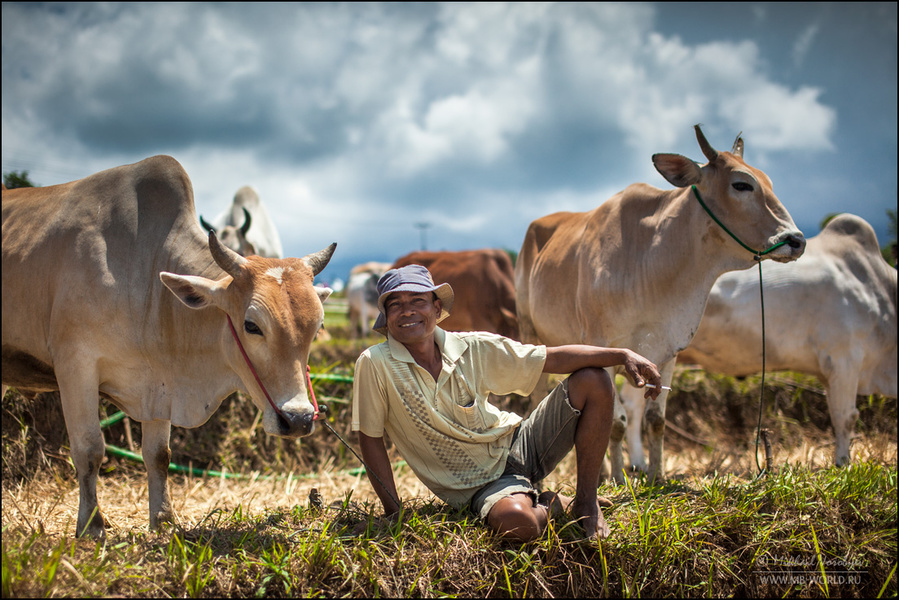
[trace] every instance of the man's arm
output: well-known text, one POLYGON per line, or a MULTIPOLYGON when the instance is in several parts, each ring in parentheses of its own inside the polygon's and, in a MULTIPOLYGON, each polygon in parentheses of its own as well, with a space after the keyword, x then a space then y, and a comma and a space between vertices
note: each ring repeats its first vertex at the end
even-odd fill
POLYGON ((370 482, 382 503, 386 516, 392 516, 398 514, 401 508, 392 471, 383 437, 370 437, 359 431, 360 446, 366 469, 370 482))
POLYGON ((625 348, 609 348, 585 345, 566 345, 546 348, 546 360, 543 369, 543 373, 562 374, 572 373, 580 369, 592 367, 597 368, 611 367, 622 365, 630 381, 637 387, 642 387, 646 383, 653 384, 656 388, 648 388, 646 396, 654 398, 661 392, 661 378, 658 368, 651 362, 637 353, 625 348))

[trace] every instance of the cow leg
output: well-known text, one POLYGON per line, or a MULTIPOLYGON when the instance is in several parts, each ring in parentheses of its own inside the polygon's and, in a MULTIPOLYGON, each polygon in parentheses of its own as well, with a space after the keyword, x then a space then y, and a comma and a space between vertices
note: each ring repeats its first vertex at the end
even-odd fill
POLYGON ((149 529, 156 531, 162 522, 173 522, 174 518, 167 483, 167 474, 171 456, 169 444, 171 427, 169 420, 142 421, 142 455, 147 469, 148 477, 149 505, 149 529))
MULTIPOLYGON (((850 451, 851 438, 859 414, 856 408, 856 399, 858 388, 858 375, 840 375, 830 376, 828 383, 827 400, 836 442, 834 461, 837 466, 845 466, 851 462, 850 451)), ((852 373, 858 373, 854 369, 852 373)))
POLYGON ((353 339, 359 337, 360 326, 359 323, 359 315, 357 310, 350 304, 348 311, 348 319, 350 326, 350 334, 353 339))
MULTIPOLYGON (((645 414, 649 460, 649 467, 647 474, 652 481, 662 482, 665 478, 663 463, 663 451, 665 427, 665 418, 668 390, 662 390, 656 400, 649 402, 645 414)), ((668 361, 659 366, 663 386, 670 386, 672 380, 676 362, 676 358, 668 361)), ((642 395, 642 390, 638 390, 642 395)))
POLYGON ((616 397, 614 404, 613 417, 613 421, 610 436, 609 451, 609 455, 611 474, 612 479, 619 484, 623 484, 625 481, 623 454, 623 450, 622 446, 626 431, 627 425, 627 416, 621 399, 616 397))
POLYGON ((98 388, 96 378, 87 376, 94 371, 79 364, 70 369, 63 368, 57 361, 57 376, 60 386, 60 397, 71 449, 71 453, 79 484, 79 507, 76 528, 76 537, 87 536, 99 539, 105 539, 105 520, 99 508, 97 496, 98 472, 105 453, 104 437, 100 426, 98 410, 99 404, 98 388))
POLYGON ((625 414, 627 448, 632 468, 642 471, 646 471, 642 440, 642 427, 646 403, 643 390, 634 387, 626 380, 621 389, 620 394, 622 409, 625 414))
POLYGON ((363 301, 359 312, 358 333, 359 337, 362 338, 369 334, 370 319, 368 307, 367 303, 363 301))

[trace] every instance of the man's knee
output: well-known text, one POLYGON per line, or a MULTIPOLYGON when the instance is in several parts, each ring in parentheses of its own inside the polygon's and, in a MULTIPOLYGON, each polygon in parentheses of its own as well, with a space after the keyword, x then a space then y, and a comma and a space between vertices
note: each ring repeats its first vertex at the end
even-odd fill
POLYGON ((539 538, 545 526, 545 519, 541 519, 537 511, 544 510, 540 507, 534 507, 530 497, 526 495, 514 494, 497 502, 491 510, 487 518, 488 525, 500 535, 520 541, 529 541, 539 538))
POLYGON ((604 368, 590 368, 579 369, 570 375, 568 383, 569 400, 574 408, 582 411, 587 401, 593 400, 604 402, 611 402, 614 398, 614 386, 608 372, 604 368))

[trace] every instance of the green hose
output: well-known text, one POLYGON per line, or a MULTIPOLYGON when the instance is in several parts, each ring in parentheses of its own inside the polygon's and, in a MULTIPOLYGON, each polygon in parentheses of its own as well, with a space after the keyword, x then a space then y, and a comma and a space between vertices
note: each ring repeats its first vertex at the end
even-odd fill
MULTIPOLYGON (((211 470, 207 470, 170 463, 167 468, 171 471, 186 473, 199 476, 233 479, 287 479, 285 475, 254 476, 211 470)), ((141 455, 107 443, 105 451, 117 456, 138 462, 144 462, 141 455)), ((354 377, 350 376, 329 374, 312 374, 310 378, 314 379, 352 383, 354 377)), ((108 427, 124 419, 128 415, 120 411, 100 421, 100 429, 108 427)), ((367 472, 364 467, 360 467, 343 471, 342 473, 353 476, 358 476, 367 472)), ((316 475, 307 474, 292 476, 296 478, 312 478, 316 475)), ((398 461, 393 468, 406 465, 405 461, 398 461)))
MULTIPOLYGON (((211 470, 206 470, 169 463, 168 470, 176 472, 188 473, 194 475, 206 477, 211 477, 233 479, 253 479, 266 480, 273 479, 280 480, 287 479, 289 476, 281 475, 259 475, 257 476, 211 470)), ((105 450, 111 454, 138 462, 144 462, 141 455, 107 443, 105 450)), ((352 469, 348 469, 341 473, 352 476, 358 476, 366 473, 364 466, 352 469)), ((303 474, 299 475, 293 475, 293 478, 316 478, 318 475, 310 474, 303 474)), ((391 466, 395 469, 406 465, 405 461, 401 460, 391 466)))

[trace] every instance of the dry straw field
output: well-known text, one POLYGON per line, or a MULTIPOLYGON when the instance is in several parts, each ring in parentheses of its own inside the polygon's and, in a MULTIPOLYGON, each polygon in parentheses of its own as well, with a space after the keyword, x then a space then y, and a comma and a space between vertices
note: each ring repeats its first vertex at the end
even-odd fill
MULTIPOLYGON (((615 503, 606 513, 613 535, 601 543, 581 540, 577 524, 565 517, 552 523, 541 540, 523 546, 495 538, 467 512, 453 511, 434 499, 394 453, 396 479, 406 506, 401 522, 386 522, 358 460, 324 427, 302 440, 288 442, 267 437, 261 430, 258 411, 247 399, 233 395, 205 425, 194 430, 172 428, 172 463, 198 470, 216 470, 217 477, 172 471, 170 481, 178 524, 156 534, 147 530, 147 487, 143 464, 109 452, 98 485, 99 501, 110 525, 106 544, 73 538, 79 496, 58 399, 49 394, 28 400, 11 391, 3 401, 3 597, 419 596, 510 597, 683 596, 896 597, 897 448, 896 399, 861 398, 852 468, 831 468, 833 440, 821 385, 814 379, 793 373, 767 374, 762 425, 772 431, 774 470, 758 478, 755 450, 760 378, 737 380, 679 367, 669 401, 665 483, 656 485, 633 476, 625 487, 604 483, 600 491, 615 503), (310 500, 313 487, 322 495, 321 507, 310 500)), ((316 345, 311 363, 316 373, 351 376, 353 361, 366 342, 349 342, 338 336, 316 345)), ((350 382, 318 380, 315 391, 331 408, 329 424, 355 447, 356 437, 349 429, 350 382)), ((140 426, 120 419, 105 430, 107 444, 139 452, 140 426)), ((574 482, 573 455, 544 483, 546 488, 571 493, 574 482)), ((105 417, 117 411, 104 403, 105 417)))

